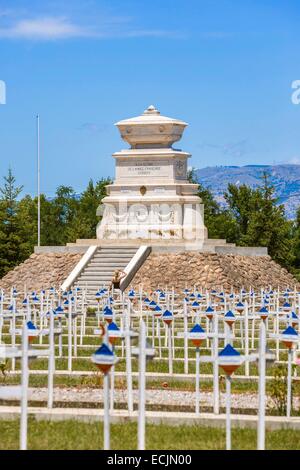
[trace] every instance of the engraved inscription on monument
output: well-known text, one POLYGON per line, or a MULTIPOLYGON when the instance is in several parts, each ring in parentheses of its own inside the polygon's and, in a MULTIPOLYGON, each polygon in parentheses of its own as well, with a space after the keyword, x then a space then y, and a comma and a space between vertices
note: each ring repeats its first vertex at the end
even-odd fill
POLYGON ((169 177, 169 168, 166 162, 160 161, 155 162, 147 161, 140 162, 131 162, 127 164, 120 165, 118 169, 118 175, 120 178, 137 177, 146 176, 165 177, 169 177))

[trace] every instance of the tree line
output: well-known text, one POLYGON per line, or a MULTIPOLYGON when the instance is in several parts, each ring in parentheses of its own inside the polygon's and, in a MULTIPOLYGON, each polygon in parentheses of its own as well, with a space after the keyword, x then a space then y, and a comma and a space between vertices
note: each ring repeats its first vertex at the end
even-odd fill
MULTIPOLYGON (((229 184, 224 196, 227 204, 224 208, 215 200, 210 190, 199 185, 198 193, 204 205, 205 222, 210 238, 221 238, 241 246, 266 246, 272 258, 300 278, 300 207, 294 222, 287 219, 283 205, 279 205, 272 185, 267 174, 263 174, 260 186, 255 188, 244 185, 229 184)), ((96 228, 99 219, 95 212, 106 193, 105 186, 111 183, 111 179, 102 179, 95 182, 90 180, 85 190, 78 196, 71 186, 59 186, 53 198, 49 199, 42 193, 41 198, 41 245, 64 245, 69 242, 73 242, 78 238, 95 238, 96 228)), ((37 198, 29 195, 21 196, 24 187, 18 185, 12 171, 9 170, 0 189, 0 277, 30 256, 37 242, 37 198)), ((188 176, 190 182, 197 183, 193 169, 188 176)))
MULTIPOLYGON (((275 188, 271 183, 267 173, 263 173, 261 177, 261 184, 254 189, 245 184, 239 185, 229 184, 224 196, 226 207, 222 207, 214 198, 210 190, 199 185, 198 193, 204 204, 204 217, 210 238, 225 238, 228 242, 235 243, 239 246, 264 246, 268 248, 269 255, 276 261, 300 279, 300 206, 295 221, 288 220, 285 213, 284 204, 278 204, 278 199, 275 195, 275 188)), ((192 169, 189 174, 190 182, 197 182, 192 169)))
MULTIPOLYGON (((105 194, 105 186, 111 183, 111 179, 102 179, 94 183, 91 179, 85 190, 78 196, 71 186, 58 186, 54 197, 49 199, 42 193, 40 198, 41 208, 41 245, 55 246, 73 242, 78 238, 95 238, 96 228, 99 219, 96 215, 97 208, 105 194)), ((37 242, 37 230, 38 204, 37 197, 26 196, 20 197, 23 187, 16 184, 16 179, 10 169, 4 179, 4 183, 0 188, 0 278, 6 273, 31 255, 37 242)))

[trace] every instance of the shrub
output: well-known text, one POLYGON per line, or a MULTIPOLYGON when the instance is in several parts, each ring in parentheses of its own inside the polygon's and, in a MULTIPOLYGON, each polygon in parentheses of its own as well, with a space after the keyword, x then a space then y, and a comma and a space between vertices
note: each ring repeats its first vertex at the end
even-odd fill
MULTIPOLYGON (((270 381, 269 388, 269 394, 272 401, 272 406, 268 408, 276 411, 280 415, 285 415, 287 411, 287 369, 285 365, 278 365, 273 368, 274 378, 270 381)), ((292 385, 292 397, 293 395, 293 383, 292 385)))

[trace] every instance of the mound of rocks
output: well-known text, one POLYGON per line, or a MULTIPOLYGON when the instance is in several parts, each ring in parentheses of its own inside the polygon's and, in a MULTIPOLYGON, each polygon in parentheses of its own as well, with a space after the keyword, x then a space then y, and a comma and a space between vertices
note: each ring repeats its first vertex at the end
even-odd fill
POLYGON ((176 289, 182 289, 196 285, 205 289, 218 288, 228 291, 232 288, 236 289, 253 287, 255 289, 271 286, 275 288, 278 286, 283 289, 287 287, 299 286, 297 280, 285 269, 271 259, 270 256, 247 256, 223 254, 188 252, 173 254, 156 254, 152 253, 137 273, 132 282, 132 287, 137 288, 141 283, 146 291, 153 290, 159 287, 172 286, 176 289))
POLYGON ((19 290, 23 290, 25 285, 28 290, 36 290, 38 291, 44 288, 54 287, 58 288, 71 272, 82 256, 82 254, 74 253, 44 253, 42 254, 33 254, 23 263, 18 266, 13 270, 7 273, 0 281, 0 287, 6 290, 15 287, 19 290))
MULTIPOLYGON (((300 285, 296 279, 285 269, 275 262, 268 256, 247 256, 224 254, 189 252, 171 253, 151 254, 134 277, 131 286, 135 288, 142 284, 145 291, 155 290, 159 287, 172 286, 177 290, 195 286, 206 289, 219 288, 227 291, 253 287, 255 290, 269 287, 285 289, 287 287, 294 288, 295 285, 299 290, 300 285)), ((40 290, 44 288, 54 287, 58 288, 68 276, 81 258, 81 253, 47 253, 33 254, 24 262, 4 276, 0 281, 0 287, 6 290, 15 287, 19 290, 23 290, 25 285, 28 290, 40 290)))

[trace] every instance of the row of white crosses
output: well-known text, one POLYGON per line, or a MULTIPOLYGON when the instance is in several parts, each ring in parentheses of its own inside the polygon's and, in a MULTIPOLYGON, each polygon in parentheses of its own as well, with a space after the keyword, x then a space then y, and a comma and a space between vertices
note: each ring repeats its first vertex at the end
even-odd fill
MULTIPOLYGON (((198 417, 200 410, 200 385, 199 387, 200 375, 199 371, 200 365, 200 360, 203 362, 213 362, 222 368, 226 375, 226 449, 231 450, 231 424, 230 420, 231 406, 231 376, 237 369, 241 365, 245 362, 259 361, 259 381, 258 394, 259 400, 257 436, 257 446, 258 450, 265 450, 265 385, 266 361, 274 358, 267 352, 266 331, 266 327, 265 323, 267 315, 261 317, 259 348, 259 354, 242 355, 228 343, 222 351, 216 356, 213 355, 200 357, 200 344, 208 337, 220 337, 220 335, 213 335, 207 334, 199 324, 195 324, 193 328, 184 336, 191 341, 196 348, 196 405, 195 412, 198 417)), ((283 342, 288 349, 287 395, 287 417, 290 417, 291 409, 291 397, 292 377, 291 373, 292 355, 292 347, 299 342, 299 336, 292 326, 289 326, 278 338, 283 342)), ((277 337, 277 336, 271 333, 271 337, 277 337)))
MULTIPOLYGON (((104 388, 103 392, 104 400, 104 449, 108 450, 110 446, 110 435, 109 372, 118 360, 108 343, 114 344, 115 340, 124 337, 127 333, 120 331, 117 327, 109 328, 113 323, 109 323, 105 333, 105 341, 92 357, 92 360, 104 374, 104 388)), ((21 416, 20 449, 27 449, 27 400, 28 378, 28 356, 35 357, 49 354, 49 363, 52 356, 51 350, 28 350, 28 342, 38 334, 30 324, 25 324, 22 333, 22 378, 21 395, 18 387, 4 387, 5 397, 17 395, 21 397, 21 416)), ((210 356, 202 357, 202 362, 217 362, 218 366, 222 367, 226 375, 226 449, 231 449, 231 426, 230 419, 231 397, 231 374, 246 360, 256 360, 257 355, 241 356, 229 343, 219 354, 217 358, 210 356)), ((141 319, 139 348, 132 352, 139 356, 139 408, 138 431, 138 449, 145 449, 145 374, 146 356, 154 356, 155 350, 146 347, 145 323, 141 319)), ((260 366, 259 377, 260 375, 259 393, 260 401, 258 427, 258 449, 264 449, 264 426, 265 366, 265 319, 263 319, 261 325, 259 362, 260 366)), ((200 356, 199 345, 208 336, 197 323, 188 335, 188 339, 192 340, 197 349, 196 372, 196 414, 199 415, 199 378, 200 356)), ((298 339, 297 334, 291 326, 280 336, 290 351, 292 346, 298 339)), ((16 348, 8 348, 5 352, 6 357, 20 357, 20 351, 16 348)), ((53 314, 49 333, 53 336, 53 314)), ((48 390, 54 382, 48 381, 48 390)), ((49 377, 53 376, 49 370, 49 377)))
MULTIPOLYGON (((246 309, 245 317, 239 316, 239 320, 248 319, 261 318, 260 335, 260 343, 259 355, 248 355, 249 347, 247 337, 247 325, 246 328, 246 343, 248 346, 246 349, 246 356, 241 356, 229 343, 226 347, 219 355, 219 359, 208 357, 205 362, 214 361, 214 364, 222 366, 226 373, 226 392, 227 398, 226 403, 227 427, 227 448, 231 447, 230 430, 230 376, 235 369, 244 362, 248 363, 259 358, 259 409, 258 432, 258 449, 263 449, 265 445, 264 440, 264 424, 265 402, 265 388, 261 385, 265 383, 265 365, 266 359, 270 360, 274 359, 273 355, 266 351, 266 344, 262 335, 262 332, 265 327, 265 322, 269 315, 268 309, 264 306, 260 308, 256 316, 247 316, 247 305, 240 304, 238 306, 240 313, 246 309), (232 360, 232 368, 230 366, 232 360)), ((282 341, 288 348, 288 357, 287 416, 290 417, 291 401, 291 378, 292 348, 293 344, 297 344, 299 340, 298 334, 293 327, 298 324, 296 315, 285 315, 285 319, 295 325, 289 327, 281 334, 271 334, 269 336, 282 341)), ((187 339, 191 339, 196 347, 196 413, 199 414, 199 372, 200 352, 199 347, 204 338, 208 338, 201 326, 196 324, 190 333, 186 334, 186 327, 183 336, 187 339)), ((225 321, 231 328, 235 320, 233 313, 229 311, 225 316, 225 321)), ((173 318, 173 314, 167 311, 162 317, 166 316, 169 326, 173 318)), ((217 341, 221 337, 216 328, 214 334, 209 335, 217 341)), ((216 318, 213 310, 210 306, 208 309, 212 317, 216 318)), ((284 308, 285 312, 291 308, 285 301, 284 308)), ((219 396, 216 392, 216 383, 214 379, 214 396, 219 396)), ((227 341, 230 335, 225 334, 227 341)), ((214 409, 218 407, 218 402, 214 409)), ((213 404, 216 405, 216 399, 213 404)))
MULTIPOLYGON (((106 328, 100 323, 100 328, 94 329, 94 334, 103 337, 106 335, 106 341, 109 341, 112 347, 112 351, 114 354, 114 346, 119 339, 125 339, 126 359, 127 394, 128 408, 129 415, 133 412, 133 407, 132 392, 133 388, 132 383, 131 348, 131 338, 137 336, 138 334, 130 329, 130 303, 127 303, 126 308, 124 304, 124 323, 124 327, 119 328, 114 321, 114 316, 113 311, 107 304, 103 311, 103 317, 106 323, 106 328)), ((111 368, 111 394, 110 407, 112 411, 114 407, 114 367, 111 368)))
MULTIPOLYGON (((240 309, 244 312, 243 316, 234 314, 233 321, 239 321, 242 335, 241 339, 244 344, 245 350, 249 348, 249 320, 252 321, 252 349, 254 346, 254 325, 258 318, 253 312, 253 305, 258 305, 255 302, 250 309, 246 298, 252 302, 255 297, 253 293, 240 293, 238 298, 235 294, 223 296, 224 304, 223 315, 224 321, 227 314, 225 306, 230 307, 230 301, 234 309, 239 313, 240 309), (241 298, 244 302, 236 302, 241 298), (245 329, 245 335, 242 333, 245 329), (248 310, 250 310, 250 316, 248 310)), ((160 318, 164 308, 169 309, 174 313, 174 299, 176 296, 174 289, 170 293, 165 293, 161 291, 153 293, 153 297, 156 297, 157 302, 149 301, 147 308, 154 305, 152 319, 152 340, 153 346, 155 339, 155 332, 154 323, 156 318, 156 331, 158 339, 159 354, 161 359, 160 318)), ((198 299, 196 294, 192 292, 189 296, 188 308, 193 310, 196 314, 202 316, 204 315, 209 316, 209 309, 216 309, 220 310, 220 306, 216 301, 212 302, 213 298, 219 298, 217 294, 213 294, 208 292, 201 294, 202 300, 192 302, 192 296, 198 299), (198 304, 198 309, 193 304, 198 304)), ((76 289, 71 297, 76 297, 72 301, 72 318, 73 326, 71 326, 72 332, 74 339, 73 353, 76 358, 77 344, 74 330, 77 330, 76 319, 78 315, 81 317, 80 344, 82 344, 83 337, 85 330, 85 308, 80 309, 78 303, 76 303, 77 291, 76 289), (74 314, 76 311, 76 316, 74 314)), ((171 335, 172 349, 172 355, 173 359, 175 350, 174 341, 174 335, 176 319, 181 316, 175 313, 175 321, 172 325, 171 335)), ((68 368, 71 372, 72 366, 72 353, 71 339, 69 336, 68 345, 68 368)), ((100 297, 102 301, 107 302, 107 297, 109 293, 107 289, 102 289, 95 295, 100 297)), ((69 292, 61 294, 55 293, 58 300, 64 300, 64 304, 69 301, 65 297, 69 295, 69 292)), ((170 341, 170 330, 166 327, 165 346, 167 348, 170 341)), ((279 359, 279 341, 276 340, 276 358, 279 359)), ((187 373, 188 366, 187 355, 185 350, 185 373, 187 373)), ((136 294, 140 300, 142 299, 141 290, 136 294)), ((34 306, 39 301, 38 296, 34 296, 35 301, 34 306)), ((249 375, 249 367, 246 363, 246 375, 249 375)), ((280 312, 281 317, 288 314, 286 310, 286 313, 280 312)), ((148 315, 146 315, 146 322, 148 325, 148 315)), ((127 299, 131 298, 130 291, 127 299)), ((294 293, 288 295, 296 297, 294 293)), ((41 314, 41 321, 45 317, 41 314)), ((49 294, 44 295, 49 299, 49 294)), ((220 311, 218 317, 221 318, 220 311)), ((60 354, 62 348, 60 344, 60 354)), ((40 298, 44 297, 40 294, 40 298)), ((296 317, 295 321, 299 321, 296 317)), ((85 304, 82 301, 82 306, 85 304)), ((100 302, 97 303, 100 307, 100 302)), ((143 312, 143 307, 140 308, 143 312)), ((42 328, 41 323, 39 328, 42 328)), ((135 312, 133 311, 133 317, 135 312)), ((280 316, 278 314, 276 318, 280 316)), ((276 332, 278 333, 278 327, 276 332)), ((172 365, 170 364, 171 370, 172 365)), ((147 327, 147 332, 149 332, 147 327)))
MULTIPOLYGON (((113 346, 118 339, 129 338, 135 335, 133 331, 127 330, 123 331, 119 329, 115 323, 109 322, 105 329, 100 331, 97 330, 96 333, 104 334, 104 341, 91 357, 92 361, 103 373, 103 422, 104 450, 110 450, 110 401, 109 374, 118 360, 113 350, 113 346)), ((145 427, 146 423, 145 414, 145 401, 146 379, 146 359, 155 355, 155 350, 148 345, 146 339, 146 329, 144 321, 140 320, 139 344, 139 348, 132 348, 130 352, 135 356, 139 358, 139 390, 138 413, 138 450, 145 450, 145 427)), ((128 390, 128 397, 130 392, 132 395, 132 390, 128 390)))
MULTIPOLYGON (((227 367, 227 376, 230 377, 229 371, 233 370, 231 366, 239 366, 243 361, 243 355, 237 359, 238 353, 232 353, 233 349, 229 342, 223 351, 223 354, 218 355, 218 340, 223 337, 227 343, 231 340, 232 334, 228 331, 223 335, 218 333, 218 325, 217 316, 211 306, 209 311, 207 312, 213 321, 214 329, 206 334, 202 329, 191 332, 189 338, 185 333, 184 337, 198 342, 196 354, 196 373, 199 378, 200 359, 199 339, 204 340, 209 338, 213 339, 214 347, 211 356, 202 359, 207 362, 211 360, 214 364, 214 411, 219 408, 218 399, 219 394, 215 392, 218 388, 218 366, 227 367)), ((125 337, 130 347, 126 347, 126 354, 129 358, 127 371, 128 393, 128 408, 130 412, 133 410, 132 401, 131 362, 131 354, 129 326, 130 322, 130 313, 131 303, 127 302, 127 314, 125 316, 125 329, 118 332, 118 327, 115 327, 112 321, 114 316, 112 309, 107 305, 103 315, 109 325, 107 334, 112 338, 125 337)), ((259 423, 264 422, 264 393, 262 392, 265 380, 265 372, 264 368, 265 358, 265 350, 263 336, 263 329, 268 316, 268 311, 264 308, 260 310, 260 316, 262 320, 261 329, 260 347, 262 348, 259 355, 260 359, 259 371, 260 381, 260 394, 259 423)), ((169 369, 172 374, 172 357, 171 353, 172 345, 172 336, 171 334, 174 317, 172 311, 167 310, 163 313, 155 308, 156 311, 167 326, 168 332, 169 348, 169 369)), ((226 399, 227 421, 227 448, 231 447, 230 432, 230 380, 226 378, 227 401, 226 399)), ((286 344, 291 345, 299 341, 297 333, 290 325, 282 336, 283 337, 272 336, 279 340, 284 338, 286 344)), ((105 426, 105 446, 110 445, 108 444, 109 438, 109 426, 107 425, 109 418, 109 411, 107 411, 109 400, 106 400, 104 420, 105 426)), ((69 347, 72 340, 72 328, 70 327, 72 320, 72 301, 68 301, 68 329, 69 347)), ((291 377, 291 352, 289 352, 288 373, 288 403, 290 403, 291 377)), ((196 412, 199 413, 199 379, 196 382, 196 412)), ((39 332, 29 321, 29 325, 31 332, 31 338, 39 334, 43 334, 42 330, 39 332)), ((53 322, 54 316, 53 310, 51 308, 50 319, 50 328, 54 334, 53 322)), ((141 430, 139 433, 139 446, 142 447, 144 440, 144 434, 141 430)), ((262 448, 265 445, 260 443, 264 440, 261 436, 264 432, 260 431, 258 440, 259 444, 258 448, 262 448)), ((109 395, 108 387, 109 385, 107 381, 104 382, 105 396, 109 395)), ((232 326, 233 322, 233 318, 230 314, 225 321, 232 326)), ((112 354, 108 353, 104 348, 104 356, 114 356, 114 352, 107 346, 112 354)), ((141 319, 141 334, 145 334, 145 324, 141 319)), ((11 333, 15 335, 19 333, 14 324, 11 333)), ((140 355, 140 370, 143 370, 143 359, 140 355)), ((140 376, 140 391, 144 387, 142 378, 140 376)), ((144 413, 141 411, 141 423, 144 422, 144 413)), ((248 362, 250 359, 246 354, 244 359, 248 362)), ((52 384, 49 388, 53 390, 53 378, 52 384)), ((142 338, 141 344, 146 344, 142 338)), ((143 398, 140 405, 143 407, 143 398)), ((69 354, 69 358, 72 358, 72 354, 69 354)), ((138 428, 142 429, 142 423, 138 428)), ((122 303, 126 302, 124 297, 122 303)), ((48 376, 53 377, 53 373, 48 376)), ((57 315, 57 311, 55 311, 55 316, 57 315)), ((290 404, 287 409, 290 410, 290 404)))
MULTIPOLYGON (((261 316, 259 349, 259 386, 258 390, 259 400, 258 423, 257 446, 258 450, 265 450, 265 400, 266 392, 265 394, 266 380, 266 362, 270 353, 267 352, 267 337, 266 322, 268 315, 267 311, 266 314, 261 316)), ((269 338, 274 338, 283 343, 287 347, 288 351, 287 387, 287 417, 289 418, 291 413, 292 397, 291 393, 292 387, 292 350, 299 342, 299 336, 295 329, 290 325, 280 334, 269 334, 269 338)))
MULTIPOLYGON (((200 371, 200 361, 205 362, 213 362, 223 369, 226 375, 226 449, 231 450, 231 378, 236 369, 246 361, 250 362, 255 361, 259 358, 259 408, 258 431, 258 449, 265 449, 265 377, 266 343, 264 334, 266 317, 262 317, 260 332, 260 355, 252 354, 248 356, 242 355, 228 343, 222 351, 216 356, 205 356, 200 358, 200 344, 208 337, 213 338, 214 334, 206 334, 199 324, 196 324, 191 331, 187 334, 187 338, 192 341, 196 349, 196 415, 200 414, 200 389, 199 385, 200 371)), ((109 380, 108 376, 109 370, 113 367, 117 360, 111 347, 107 344, 103 343, 101 347, 93 354, 92 359, 104 374, 104 449, 110 449, 109 418, 109 380)), ((145 449, 145 364, 147 351, 146 344, 145 323, 141 319, 140 326, 140 337, 139 348, 134 353, 139 356, 139 406, 138 429, 138 449, 145 449)), ((124 336, 124 332, 121 332, 115 325, 110 328, 113 323, 109 323, 106 333, 106 340, 113 345, 115 340, 124 336)), ((298 336, 291 326, 280 337, 290 349, 293 343, 298 342, 298 336)), ((148 354, 153 356, 156 351, 152 348, 148 348, 148 354)), ((167 314, 168 328, 171 322, 171 315, 167 314)), ((227 334, 227 338, 230 338, 230 334, 227 334)))
MULTIPOLYGON (((213 308, 209 306, 205 312, 210 321, 214 319, 212 323, 214 327, 214 331, 205 337, 213 338, 213 353, 215 358, 218 356, 218 341, 220 338, 224 338, 225 342, 230 342, 233 337, 230 331, 237 318, 241 321, 246 319, 245 324, 245 358, 249 357, 248 327, 247 320, 263 318, 268 310, 264 307, 260 308, 258 313, 255 315, 249 315, 247 301, 244 305, 239 301, 235 309, 239 312, 239 316, 237 317, 230 311, 224 315, 225 325, 228 325, 227 332, 223 335, 218 332, 218 321, 213 308), (244 316, 240 315, 244 311, 244 316)), ((171 326, 173 323, 174 317, 173 313, 167 310, 162 314, 162 309, 156 302, 145 299, 149 310, 152 311, 152 320, 157 317, 157 321, 163 320, 167 327, 168 348, 169 354, 168 358, 169 364, 169 371, 172 375, 173 370, 172 355, 172 344, 174 341, 174 336, 171 335, 171 326)), ((218 360, 213 361, 214 375, 214 412, 219 414, 219 387, 218 364, 218 360)), ((199 348, 196 349, 196 375, 199 376, 199 348)), ((188 336, 186 333, 186 321, 187 315, 184 315, 185 325, 184 331, 185 349, 188 349, 186 347, 188 336)), ((246 370, 246 374, 249 375, 249 364, 250 360, 249 359, 245 361, 246 370)), ((134 291, 130 291, 127 298, 134 299, 135 295, 134 291)), ((154 345, 154 334, 153 322, 152 325, 152 344, 154 345)), ((196 399, 196 410, 198 413, 199 405, 199 399, 196 399)), ((199 394, 197 385, 196 395, 198 398, 199 394)), ((184 301, 184 306, 186 306, 188 302, 184 301)), ((160 297, 165 296, 160 293, 160 297)), ((195 384, 199 384, 198 379, 195 384)), ((185 353, 185 358, 188 356, 185 353)))
MULTIPOLYGON (((85 328, 85 313, 84 302, 81 303, 81 310, 76 302, 77 292, 76 289, 73 295, 67 292, 62 294, 57 294, 56 297, 61 300, 64 300, 63 305, 64 310, 62 313, 66 310, 66 304, 71 302, 71 306, 72 312, 71 316, 72 322, 68 322, 70 327, 68 330, 68 370, 72 371, 72 348, 73 346, 73 354, 76 358, 77 352, 77 337, 76 333, 77 327, 77 316, 81 316, 80 344, 82 344, 85 328), (74 345, 72 346, 71 341, 74 335, 74 345)), ((224 305, 229 303, 229 297, 233 297, 231 299, 233 310, 239 313, 240 315, 232 314, 232 322, 240 322, 241 334, 245 329, 245 336, 243 333, 241 338, 246 354, 249 349, 249 320, 252 320, 252 349, 254 346, 254 335, 253 331, 254 322, 258 320, 258 315, 252 311, 249 316, 249 309, 248 302, 243 299, 247 295, 244 293, 242 298, 245 302, 234 302, 234 294, 228 295, 223 295, 224 305), (243 312, 243 317, 240 313, 243 312)), ((208 319, 210 314, 209 310, 211 309, 213 314, 214 308, 218 310, 218 321, 223 318, 223 321, 227 322, 230 311, 226 313, 226 308, 220 311, 220 303, 210 301, 212 297, 217 297, 216 294, 206 293, 200 296, 205 300, 199 302, 195 301, 192 302, 192 296, 197 297, 193 292, 189 295, 188 302, 184 301, 183 309, 188 306, 189 310, 194 311, 196 316, 201 316, 205 315, 208 319), (207 308, 203 308, 206 304, 207 308)), ((153 327, 155 319, 157 323, 156 331, 158 338, 159 355, 161 359, 160 319, 164 306, 168 311, 168 306, 172 312, 175 312, 174 305, 174 289, 170 294, 161 293, 156 292, 155 295, 162 303, 165 299, 165 304, 160 304, 150 300, 147 304, 147 308, 151 308, 153 312, 152 317, 152 343, 154 346, 155 336, 155 330, 153 327)), ((165 347, 172 342, 172 359, 175 355, 174 336, 176 319, 180 318, 180 314, 175 313, 175 322, 172 323, 172 330, 166 328, 165 347)), ((109 293, 106 289, 102 289, 97 295, 102 296, 102 301, 107 302, 107 296, 109 293)), ((187 349, 185 349, 184 360, 184 367, 185 373, 188 373, 187 349)), ((276 358, 279 359, 279 341, 276 339, 276 358)), ((289 315, 288 310, 279 313, 281 317, 289 315)), ((11 312, 11 317, 18 318, 19 312, 14 311, 14 316, 11 312)), ((28 301, 27 306, 29 315, 25 314, 30 318, 30 306, 28 301)), ((62 353, 62 345, 60 341, 59 347, 60 357, 62 353)), ((42 321, 45 316, 41 313, 41 319, 40 328, 42 328, 42 321)), ((249 367, 246 363, 246 375, 249 375, 249 367)), ((34 306, 39 299, 35 294, 34 306)), ((141 292, 139 292, 137 297, 142 298, 141 292)), ((186 321, 186 314, 183 314, 184 322, 186 321)), ((297 316, 293 321, 299 322, 297 316)), ((127 299, 131 299, 130 291, 127 299)), ((294 311, 289 313, 295 317, 294 311)), ((146 315, 146 323, 148 323, 148 315, 146 315)), ((251 295, 248 292, 248 297, 252 299, 251 295)), ((279 333, 277 321, 277 334, 279 333)), ((68 320, 68 314, 64 316, 68 320)), ((172 370, 172 364, 170 363, 170 369, 172 370)), ((57 310, 62 309, 59 305, 57 310)), ((42 335, 39 340, 42 341, 42 335)), ((130 313, 134 315, 134 311, 130 313)), ((47 297, 49 300, 49 293, 47 297)))
POLYGON ((50 315, 50 329, 38 331, 31 321, 24 321, 22 328, 15 329, 14 333, 22 337, 21 347, 13 346, 0 345, 0 360, 13 359, 11 360, 21 359, 21 385, 11 386, 0 386, 0 399, 15 399, 21 401, 20 426, 20 450, 27 450, 27 432, 28 410, 29 365, 29 359, 44 357, 48 357, 48 395, 47 404, 48 408, 53 408, 53 378, 55 366, 54 351, 54 338, 55 330, 54 326, 53 311, 50 315), (32 340, 41 334, 49 335, 49 349, 44 349, 31 347, 32 340))
MULTIPOLYGON (((42 331, 45 324, 50 318, 49 312, 54 311, 54 320, 59 322, 59 326, 62 330, 64 320, 66 321, 68 333, 68 370, 72 372, 72 357, 77 355, 77 317, 81 317, 80 334, 80 345, 82 345, 85 332, 86 309, 85 298, 85 293, 83 292, 79 295, 78 289, 72 291, 61 293, 57 292, 53 289, 47 290, 47 296, 44 291, 41 291, 39 298, 35 292, 29 296, 27 295, 21 303, 21 307, 17 309, 16 302, 16 296, 11 297, 12 302, 6 310, 4 307, 4 294, 2 291, 0 309, 0 342, 2 335, 2 329, 5 321, 10 321, 10 326, 12 345, 13 347, 16 341, 15 334, 16 321, 26 318, 27 321, 32 321, 35 327, 39 321, 39 330, 42 331), (38 316, 36 309, 39 306, 38 316)), ((59 357, 62 357, 62 334, 59 337, 59 357)), ((42 344, 44 335, 40 333, 39 338, 40 344, 42 344)), ((12 370, 15 370, 15 359, 12 359, 12 370)))
MULTIPOLYGON (((186 329, 187 309, 187 304, 189 309, 195 312, 195 317, 204 316, 213 318, 216 309, 218 312, 218 317, 217 324, 221 318, 228 325, 230 321, 233 325, 237 321, 239 321, 242 335, 241 340, 246 354, 248 354, 250 347, 254 348, 254 326, 255 322, 259 322, 260 315, 267 310, 273 314, 271 316, 275 318, 274 326, 279 333, 279 314, 281 319, 286 321, 290 319, 293 322, 299 324, 299 320, 296 314, 291 309, 291 305, 286 302, 282 308, 277 311, 271 311, 263 304, 257 305, 255 311, 252 305, 250 313, 249 306, 247 301, 234 303, 231 299, 232 309, 236 312, 235 314, 231 311, 226 311, 226 309, 220 310, 221 304, 208 305, 204 310, 202 304, 187 298, 183 305, 184 313, 183 317, 186 329), (250 338, 249 331, 249 321, 252 321, 252 337, 251 346, 249 343, 250 338)), ((157 318, 158 323, 161 316, 163 308, 155 302, 147 299, 147 309, 152 310, 152 319, 157 318)), ((185 373, 188 373, 187 346, 187 342, 185 342, 184 367, 185 373)), ((279 359, 279 341, 276 341, 276 358, 279 359)), ((245 373, 249 376, 249 364, 245 364, 245 373)), ((174 315, 175 319, 182 317, 178 313, 174 315)), ((171 340, 174 340, 174 330, 173 326, 171 340)), ((154 339, 154 330, 152 327, 152 342, 154 339)), ((159 336, 159 352, 161 341, 159 336)), ((170 343, 169 333, 168 335, 168 343, 170 343)), ((173 342, 174 349, 174 341, 173 342)))
MULTIPOLYGON (((153 302, 150 302, 150 304, 154 304, 155 308, 154 309, 154 316, 157 318, 158 326, 159 324, 158 318, 162 316, 161 315, 162 308, 161 308, 153 302)), ((233 315, 233 320, 235 321, 238 319, 240 322, 242 318, 243 317, 239 316, 233 315)), ((205 312, 207 317, 209 316, 209 312, 208 310, 212 308, 209 306, 206 310, 205 312)), ((242 304, 242 309, 248 310, 247 309, 247 304, 246 302, 243 306, 242 304)), ((78 308, 76 308, 76 304, 73 311, 78 312, 78 308)), ((246 340, 245 343, 245 347, 249 346, 248 342, 246 340)), ((239 311, 239 306, 237 305, 235 310, 239 311)), ((225 318, 228 314, 228 312, 224 315, 224 320, 226 319, 225 318)), ((194 309, 194 306, 195 302, 190 306, 194 309)), ((152 340, 154 343, 154 335, 152 335, 152 340)), ((160 293, 159 297, 160 297, 165 294, 161 293, 160 293)), ((254 320, 254 317, 249 317, 249 314, 248 316, 249 318, 254 320)), ((69 302, 66 299, 64 303, 69 302)), ((172 330, 172 335, 174 331, 174 327, 172 330)), ((128 294, 128 298, 130 298, 130 294, 128 294)), ((180 315, 176 314, 176 318, 180 315)), ((169 339, 167 335, 166 340, 168 340, 169 339)), ((82 333, 81 335, 81 342, 82 340, 82 333)), ((69 354, 69 357, 71 357, 71 354, 69 354)), ((68 362, 71 362, 70 358, 68 362)), ((246 317, 246 312, 244 316, 246 317)), ((174 348, 174 343, 173 345, 173 350, 174 348)), ((186 367, 186 362, 185 364, 185 369, 186 367)), ((174 292, 171 294, 174 295, 174 292)), ((140 294, 139 292, 139 296, 140 298, 140 294)), ((253 338, 252 336, 252 340, 253 342, 253 338)), ((74 348, 75 350, 75 346, 74 344, 74 348)), ((245 329, 247 330, 246 326, 245 329)), ((239 304, 241 304, 240 301, 239 304)), ((186 359, 186 354, 185 357, 186 359)))

